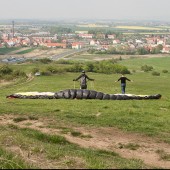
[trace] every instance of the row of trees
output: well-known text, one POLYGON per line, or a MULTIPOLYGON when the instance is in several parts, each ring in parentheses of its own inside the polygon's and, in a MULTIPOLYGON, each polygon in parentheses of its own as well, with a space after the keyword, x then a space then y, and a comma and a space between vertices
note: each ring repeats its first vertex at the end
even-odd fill
POLYGON ((160 51, 164 48, 163 47, 162 45, 159 45, 155 47, 151 50, 144 47, 134 48, 136 49, 131 49, 131 48, 127 46, 123 46, 111 47, 107 50, 102 50, 90 49, 87 51, 91 54, 113 54, 128 55, 140 55, 153 54, 157 54, 162 52, 160 51))
POLYGON ((100 62, 96 62, 94 63, 90 62, 84 65, 78 64, 74 64, 73 67, 72 67, 67 71, 79 72, 84 69, 85 70, 89 72, 101 73, 108 74, 116 73, 125 74, 130 74, 130 72, 127 68, 127 67, 114 63, 113 63, 109 61, 102 61, 100 62))
MULTIPOLYGON (((97 62, 89 62, 83 63, 70 61, 64 62, 63 59, 60 63, 60 61, 54 63, 48 64, 48 66, 41 67, 41 69, 37 68, 35 68, 31 71, 34 73, 36 72, 40 72, 44 75, 54 74, 64 72, 82 72, 80 71, 85 70, 88 72, 102 73, 107 74, 117 73, 124 74, 130 74, 130 72, 127 68, 127 67, 120 65, 116 63, 116 60, 108 60, 97 62), (58 68, 56 64, 57 64, 61 63, 66 66, 58 68)), ((40 62, 42 62, 41 60, 40 62)), ((47 60, 46 62, 48 62, 47 60)))

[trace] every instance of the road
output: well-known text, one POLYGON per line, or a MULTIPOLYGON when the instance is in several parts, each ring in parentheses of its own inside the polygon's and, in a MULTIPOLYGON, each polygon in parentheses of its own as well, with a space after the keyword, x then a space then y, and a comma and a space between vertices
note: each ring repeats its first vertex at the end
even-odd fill
POLYGON ((63 58, 67 56, 75 54, 81 52, 87 51, 89 48, 86 48, 82 49, 77 49, 79 50, 75 49, 76 50, 69 51, 59 54, 52 56, 51 57, 52 60, 59 60, 57 59, 63 58))

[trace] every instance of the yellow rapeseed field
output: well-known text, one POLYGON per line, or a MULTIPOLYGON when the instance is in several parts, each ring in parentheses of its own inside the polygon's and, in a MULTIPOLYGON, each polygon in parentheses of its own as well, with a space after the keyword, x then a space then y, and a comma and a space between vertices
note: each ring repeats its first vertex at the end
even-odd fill
POLYGON ((126 29, 139 30, 165 30, 162 28, 150 27, 136 26, 116 26, 112 28, 126 29))

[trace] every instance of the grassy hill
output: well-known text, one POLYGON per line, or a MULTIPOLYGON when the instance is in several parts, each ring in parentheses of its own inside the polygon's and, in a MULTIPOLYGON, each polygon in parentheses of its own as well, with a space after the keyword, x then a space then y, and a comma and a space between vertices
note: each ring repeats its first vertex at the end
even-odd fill
MULTIPOLYGON (((156 167, 147 165, 139 159, 126 159, 113 151, 109 150, 91 149, 73 144, 61 137, 68 133, 87 140, 92 137, 85 134, 82 138, 79 127, 92 128, 117 128, 125 132, 138 134, 148 136, 159 142, 164 142, 170 145, 170 95, 169 97, 170 90, 169 86, 170 82, 169 57, 165 58, 131 59, 119 61, 132 70, 137 70, 130 75, 127 75, 128 78, 133 80, 133 83, 127 82, 127 93, 136 94, 162 94, 161 100, 126 100, 122 101, 112 100, 81 100, 51 99, 53 100, 41 99, 37 100, 31 99, 6 99, 6 96, 13 93, 33 91, 46 92, 56 92, 61 90, 74 88, 73 79, 79 76, 79 73, 62 73, 50 76, 42 76, 36 77, 31 81, 21 83, 23 84, 12 85, 5 87, 0 87, 0 114, 1 122, 5 119, 8 120, 7 123, 1 123, 1 127, 0 148, 4 148, 3 144, 6 143, 10 146, 5 146, 12 152, 14 152, 13 146, 22 150, 22 154, 16 149, 18 157, 28 164, 28 168, 31 164, 23 155, 30 153, 30 157, 36 158, 37 162, 33 163, 34 167, 81 168, 136 168, 138 169, 156 167), (139 70, 143 64, 151 65, 155 70, 161 72, 160 76, 153 76, 150 71, 146 73, 139 70), (59 129, 62 130, 62 135, 47 134, 42 130, 47 127, 53 130, 59 129), (46 125, 38 124, 36 129, 29 129, 29 127, 35 125, 38 120, 44 120, 46 125), (42 165, 38 163, 38 156, 45 161, 42 165), (169 73, 162 73, 162 69, 167 69, 169 73), (50 161, 57 163, 50 166, 50 161), (49 166, 43 166, 46 162, 49 166), (32 123, 27 121, 32 119, 32 123), (77 131, 73 130, 77 126, 77 131), (23 121, 23 124, 19 126, 23 121), (21 127, 26 126, 26 128, 21 127)), ((114 83, 121 76, 117 74, 111 74, 87 73, 89 77, 96 79, 94 83, 88 82, 88 89, 99 91, 106 93, 113 94, 121 92, 120 83, 114 83)), ((25 65, 12 65, 29 73, 32 68, 31 64, 25 65)), ((0 156, 6 159, 4 152, 0 152, 0 156)), ((76 81, 76 88, 79 88, 79 83, 76 81)), ((6 168, 7 166, 3 164, 0 168, 6 168)), ((167 161, 170 157, 167 153, 166 157, 167 161)), ((21 160, 12 160, 18 162, 21 160)))

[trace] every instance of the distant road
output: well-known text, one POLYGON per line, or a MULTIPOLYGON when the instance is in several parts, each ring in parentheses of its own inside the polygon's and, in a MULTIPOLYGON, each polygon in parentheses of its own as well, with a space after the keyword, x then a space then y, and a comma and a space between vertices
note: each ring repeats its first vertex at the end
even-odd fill
POLYGON ((52 61, 53 60, 57 60, 61 58, 63 58, 67 56, 75 54, 81 52, 87 51, 89 48, 85 48, 83 49, 73 50, 69 51, 59 54, 51 56, 52 61))

